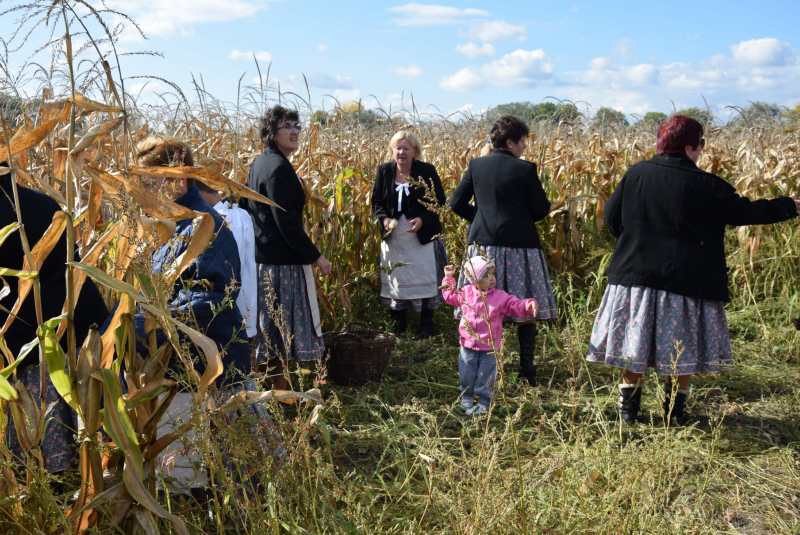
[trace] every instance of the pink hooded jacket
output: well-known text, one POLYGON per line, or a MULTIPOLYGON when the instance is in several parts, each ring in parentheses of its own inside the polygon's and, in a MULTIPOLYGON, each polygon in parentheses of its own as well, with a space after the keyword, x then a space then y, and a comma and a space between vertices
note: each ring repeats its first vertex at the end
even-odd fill
POLYGON ((491 345, 492 339, 499 349, 501 342, 503 316, 528 317, 527 304, 535 299, 521 300, 501 290, 493 289, 483 292, 471 284, 458 290, 454 277, 444 277, 442 291, 445 301, 452 306, 461 307, 462 316, 459 328, 460 338, 460 344, 464 347, 478 351, 494 351, 491 345), (491 337, 490 329, 483 316, 488 316, 491 327, 491 337), (470 330, 481 339, 477 340, 470 330), (488 313, 484 307, 484 296, 488 313))

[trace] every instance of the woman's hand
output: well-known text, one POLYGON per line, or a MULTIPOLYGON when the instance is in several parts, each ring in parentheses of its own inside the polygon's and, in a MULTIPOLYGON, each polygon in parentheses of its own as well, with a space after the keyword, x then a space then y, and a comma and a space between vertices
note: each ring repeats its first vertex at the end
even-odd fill
POLYGON ((421 218, 417 217, 410 220, 409 219, 409 223, 413 226, 406 231, 408 232, 412 232, 417 233, 415 232, 419 231, 422 226, 422 222, 421 218))
POLYGON ((383 219, 383 225, 384 231, 388 232, 390 230, 390 226, 392 219, 393 218, 387 217, 383 219))
POLYGON ((332 268, 330 263, 324 256, 320 256, 315 263, 320 269, 323 275, 328 276, 331 272, 332 268))
POLYGON ((452 265, 447 265, 449 266, 445 266, 444 271, 445 276, 453 279, 456 272, 456 267, 452 265))
POLYGON ((530 313, 533 317, 538 315, 538 305, 536 301, 535 300, 531 300, 527 303, 526 308, 530 313))

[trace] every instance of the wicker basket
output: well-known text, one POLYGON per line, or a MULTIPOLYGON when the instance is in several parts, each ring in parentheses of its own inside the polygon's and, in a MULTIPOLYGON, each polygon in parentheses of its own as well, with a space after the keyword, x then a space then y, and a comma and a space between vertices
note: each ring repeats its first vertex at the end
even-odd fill
POLYGON ((389 362, 396 339, 395 335, 387 332, 371 329, 365 322, 350 322, 341 331, 324 333, 323 338, 326 349, 330 355, 328 362, 329 375, 334 382, 344 385, 361 385, 371 382, 380 382, 383 373, 389 362), (361 329, 352 329, 358 325, 361 329))

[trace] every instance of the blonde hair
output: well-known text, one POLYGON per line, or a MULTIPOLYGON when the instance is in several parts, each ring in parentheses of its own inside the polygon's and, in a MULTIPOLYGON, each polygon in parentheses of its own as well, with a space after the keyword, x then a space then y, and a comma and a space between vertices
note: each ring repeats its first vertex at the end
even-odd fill
POLYGON ((405 130, 400 130, 391 138, 388 150, 388 155, 390 159, 393 156, 392 151, 401 140, 407 140, 411 146, 415 151, 415 155, 414 159, 418 159, 422 154, 423 150, 416 135, 409 131, 405 130))

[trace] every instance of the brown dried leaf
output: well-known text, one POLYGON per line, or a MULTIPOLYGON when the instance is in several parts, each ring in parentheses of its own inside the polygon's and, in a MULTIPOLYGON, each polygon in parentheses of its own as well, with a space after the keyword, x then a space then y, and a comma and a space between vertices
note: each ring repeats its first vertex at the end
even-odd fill
POLYGON ((274 206, 279 206, 262 195, 243 185, 222 175, 213 169, 206 167, 197 167, 179 166, 177 167, 134 167, 129 171, 133 174, 148 176, 167 178, 193 178, 202 181, 208 186, 231 195, 236 195, 274 206))
MULTIPOLYGON (((18 139, 11 142, 11 155, 16 155, 38 144, 47 137, 60 120, 56 118, 47 121, 38 127, 26 133, 18 139)), ((9 157, 7 148, 4 143, 0 150, 0 161, 6 161, 9 157)))
POLYGON ((98 138, 108 134, 121 125, 124 119, 122 116, 90 127, 79 141, 75 145, 69 155, 76 154, 83 151, 95 142, 98 138))

